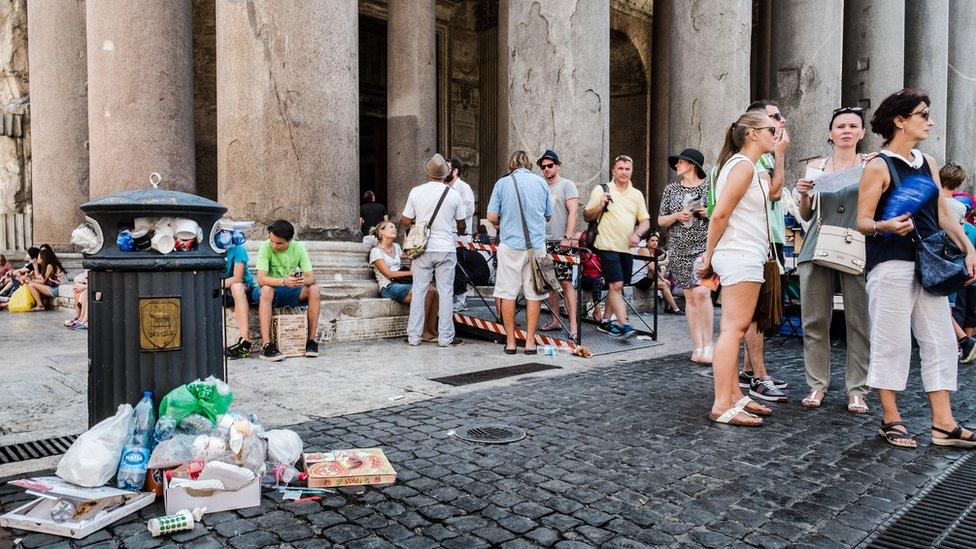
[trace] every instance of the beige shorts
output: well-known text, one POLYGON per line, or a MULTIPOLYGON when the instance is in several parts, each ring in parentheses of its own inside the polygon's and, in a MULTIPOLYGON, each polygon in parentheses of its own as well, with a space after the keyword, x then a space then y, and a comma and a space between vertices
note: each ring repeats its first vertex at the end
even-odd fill
POLYGON ((548 294, 536 294, 533 287, 530 254, 541 255, 545 253, 545 249, 529 250, 515 250, 501 243, 497 249, 497 269, 493 297, 503 299, 516 300, 520 290, 528 301, 541 301, 546 299, 548 294))

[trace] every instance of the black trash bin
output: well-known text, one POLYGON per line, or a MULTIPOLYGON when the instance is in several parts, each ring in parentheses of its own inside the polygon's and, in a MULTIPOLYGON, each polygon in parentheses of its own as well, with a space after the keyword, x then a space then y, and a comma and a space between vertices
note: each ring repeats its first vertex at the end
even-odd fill
MULTIPOLYGON (((84 255, 83 266, 89 270, 89 366, 88 385, 90 426, 114 414, 118 405, 124 403, 136 404, 145 390, 153 391, 156 405, 171 390, 179 385, 212 375, 226 380, 223 356, 223 321, 220 291, 225 259, 212 245, 214 226, 227 209, 218 203, 195 195, 155 188, 116 193, 92 200, 81 206, 94 230, 105 237, 99 250, 84 255), (177 249, 165 254, 152 248, 123 251, 118 243, 119 233, 125 230, 137 236, 142 232, 135 227, 156 226, 153 222, 165 218, 179 219, 184 232, 193 225, 181 220, 192 220, 199 228, 197 242, 187 239, 175 240, 177 245, 187 249, 177 249)), ((159 249, 168 249, 164 238, 160 238, 159 249)))

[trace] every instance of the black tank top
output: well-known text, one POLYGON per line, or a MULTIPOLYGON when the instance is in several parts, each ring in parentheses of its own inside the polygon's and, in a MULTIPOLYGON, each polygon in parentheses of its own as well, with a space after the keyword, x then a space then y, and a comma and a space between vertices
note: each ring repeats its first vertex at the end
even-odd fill
MULTIPOLYGON (((866 266, 868 270, 886 261, 898 260, 914 262, 916 258, 915 245, 910 235, 901 236, 889 233, 876 236, 867 236, 865 240, 866 252, 866 266)), ((901 159, 881 153, 880 157, 888 160, 888 168, 892 178, 891 184, 882 194, 876 207, 875 220, 882 221, 882 213, 897 186, 891 171, 893 167, 900 182, 913 175, 920 175, 932 179, 931 171, 927 160, 923 159, 922 165, 915 169, 901 159)), ((938 219, 938 202, 942 197, 937 191, 912 217, 916 229, 923 239, 940 230, 938 219)))

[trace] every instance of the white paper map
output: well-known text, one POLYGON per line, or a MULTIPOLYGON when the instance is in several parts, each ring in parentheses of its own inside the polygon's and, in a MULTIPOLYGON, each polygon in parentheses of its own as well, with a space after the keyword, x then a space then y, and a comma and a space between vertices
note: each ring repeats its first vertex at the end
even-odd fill
POLYGON ((836 192, 852 185, 858 184, 864 169, 862 165, 836 172, 825 173, 820 170, 808 167, 805 175, 807 179, 812 179, 814 183, 813 193, 822 192, 827 193, 836 192))

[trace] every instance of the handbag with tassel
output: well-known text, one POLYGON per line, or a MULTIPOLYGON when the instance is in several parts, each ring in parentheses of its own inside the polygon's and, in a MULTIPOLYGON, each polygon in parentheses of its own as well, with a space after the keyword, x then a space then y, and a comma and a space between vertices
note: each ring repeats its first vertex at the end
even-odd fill
POLYGON ((780 325, 782 321, 783 309, 781 282, 781 267, 773 246, 769 229, 768 203, 765 192, 760 182, 760 189, 763 193, 766 218, 767 237, 769 241, 768 256, 763 266, 764 280, 761 286, 753 318, 757 325, 757 332, 763 333, 780 325))

